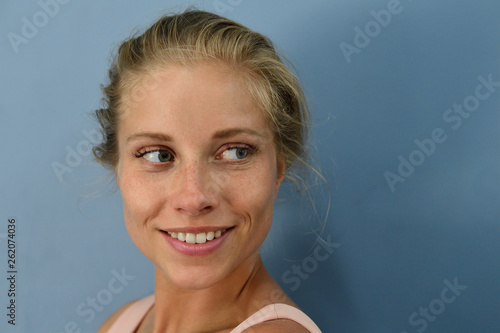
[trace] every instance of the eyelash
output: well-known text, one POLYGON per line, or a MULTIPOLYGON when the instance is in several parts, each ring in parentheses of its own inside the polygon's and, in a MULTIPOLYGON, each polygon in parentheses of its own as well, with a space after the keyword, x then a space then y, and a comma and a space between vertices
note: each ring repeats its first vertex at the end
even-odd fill
MULTIPOLYGON (((254 155, 257 151, 258 150, 254 147, 249 145, 237 145, 228 144, 227 146, 218 156, 223 154, 225 152, 232 149, 237 149, 246 150, 248 155, 243 159, 239 160, 240 161, 246 160, 248 157, 254 155)), ((236 160, 234 161, 239 161, 237 160, 236 160)))
POLYGON ((145 155, 149 153, 157 152, 161 152, 165 151, 169 152, 172 156, 173 158, 174 154, 167 149, 163 149, 157 148, 149 149, 147 148, 143 151, 138 151, 137 153, 133 153, 133 155, 137 158, 141 158, 145 155))
MULTIPOLYGON (((233 149, 241 149, 246 150, 248 155, 243 159, 239 161, 242 161, 248 159, 248 157, 253 155, 257 153, 258 151, 259 150, 255 147, 250 145, 227 144, 226 148, 221 152, 218 156, 225 152, 226 151, 233 149)), ((138 151, 132 155, 137 158, 141 158, 145 155, 149 153, 166 151, 170 153, 173 159, 175 159, 175 155, 168 149, 158 148, 145 148, 144 151, 138 151)), ((160 164, 167 164, 168 162, 161 163, 151 162, 149 163, 160 164)), ((216 158, 219 159, 221 158, 216 158)))

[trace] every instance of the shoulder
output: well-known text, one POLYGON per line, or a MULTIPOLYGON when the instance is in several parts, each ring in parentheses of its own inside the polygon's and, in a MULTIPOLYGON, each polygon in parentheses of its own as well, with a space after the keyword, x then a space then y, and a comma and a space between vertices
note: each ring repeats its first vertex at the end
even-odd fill
POLYGON ((244 333, 260 333, 258 332, 267 333, 309 333, 309 331, 301 325, 294 321, 289 319, 277 319, 275 320, 267 321, 263 323, 253 326, 244 331, 244 333))
POLYGON ((136 301, 131 301, 120 308, 104 321, 100 328, 98 329, 97 333, 104 333, 108 332, 111 327, 114 323, 130 305, 131 305, 136 301))

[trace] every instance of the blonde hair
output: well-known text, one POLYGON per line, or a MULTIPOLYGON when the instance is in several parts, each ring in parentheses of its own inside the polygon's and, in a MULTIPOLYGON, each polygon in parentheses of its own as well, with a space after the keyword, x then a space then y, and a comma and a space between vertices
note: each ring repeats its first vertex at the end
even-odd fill
MULTIPOLYGON (((93 149, 94 156, 102 165, 111 169, 116 169, 119 156, 117 140, 117 133, 124 97, 128 93, 138 84, 138 80, 146 74, 170 64, 182 64, 187 65, 202 61, 213 61, 223 63, 243 73, 249 91, 268 118, 278 156, 284 160, 287 172, 300 160, 306 166, 306 142, 309 123, 309 113, 303 92, 297 78, 285 65, 268 38, 240 24, 215 14, 203 11, 189 9, 182 13, 163 16, 142 34, 125 40, 120 46, 109 72, 109 84, 103 88, 103 107, 95 112, 103 133, 103 141, 93 149)), ((288 172, 286 177, 294 179, 288 172)))

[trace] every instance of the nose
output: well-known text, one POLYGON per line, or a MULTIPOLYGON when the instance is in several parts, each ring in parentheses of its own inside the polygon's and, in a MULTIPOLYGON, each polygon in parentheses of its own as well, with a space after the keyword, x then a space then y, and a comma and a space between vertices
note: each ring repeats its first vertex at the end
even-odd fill
POLYGON ((180 213, 193 217, 207 214, 215 209, 217 202, 215 184, 207 167, 198 162, 186 162, 185 165, 179 165, 178 169, 175 175, 175 189, 172 199, 174 209, 180 213))

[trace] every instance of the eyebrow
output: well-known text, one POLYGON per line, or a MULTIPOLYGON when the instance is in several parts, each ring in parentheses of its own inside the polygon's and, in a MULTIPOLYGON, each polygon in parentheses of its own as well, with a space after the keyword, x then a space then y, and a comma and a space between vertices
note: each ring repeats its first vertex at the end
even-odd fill
POLYGON ((142 138, 146 138, 155 139, 161 141, 169 142, 173 141, 172 137, 166 134, 150 132, 141 132, 132 135, 127 138, 126 141, 128 143, 131 141, 137 140, 142 138))
POLYGON ((229 129, 225 129, 216 131, 213 136, 214 139, 230 138, 239 134, 247 134, 261 138, 265 137, 262 132, 248 128, 231 128, 229 129))
MULTIPOLYGON (((259 131, 248 128, 230 128, 226 129, 219 130, 214 133, 212 137, 215 139, 221 139, 230 138, 240 134, 247 134, 261 138, 266 137, 259 131)), ((127 138, 126 141, 128 143, 131 141, 137 140, 142 138, 146 138, 153 139, 166 142, 170 142, 174 141, 172 137, 166 134, 153 132, 141 132, 132 135, 127 138)))

